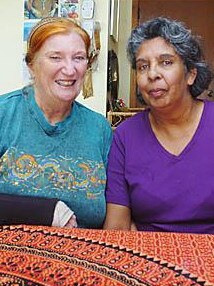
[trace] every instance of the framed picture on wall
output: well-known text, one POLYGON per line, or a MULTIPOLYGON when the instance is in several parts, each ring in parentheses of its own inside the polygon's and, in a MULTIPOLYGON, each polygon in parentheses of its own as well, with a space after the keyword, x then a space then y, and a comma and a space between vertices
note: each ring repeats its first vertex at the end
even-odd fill
POLYGON ((111 5, 110 28, 110 35, 115 42, 118 42, 119 34, 119 0, 111 0, 111 5))
POLYGON ((35 1, 29 0, 24 0, 24 15, 25 19, 40 19, 46 17, 54 17, 58 16, 58 0, 33 0, 35 1))

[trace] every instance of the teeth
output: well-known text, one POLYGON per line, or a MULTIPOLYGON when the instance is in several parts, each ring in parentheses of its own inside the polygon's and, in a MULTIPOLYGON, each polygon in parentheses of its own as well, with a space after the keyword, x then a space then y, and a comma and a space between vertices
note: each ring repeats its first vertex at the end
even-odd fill
POLYGON ((69 86, 72 86, 75 82, 75 80, 72 81, 60 80, 55 81, 60 85, 63 86, 67 86, 65 87, 69 86))

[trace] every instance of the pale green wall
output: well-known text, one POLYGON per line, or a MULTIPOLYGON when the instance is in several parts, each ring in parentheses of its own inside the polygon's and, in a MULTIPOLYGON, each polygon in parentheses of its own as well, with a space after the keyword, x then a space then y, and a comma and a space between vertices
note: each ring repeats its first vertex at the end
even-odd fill
POLYGON ((22 0, 0 0, 0 9, 1 13, 0 22, 0 37, 1 41, 0 54, 1 72, 0 81, 0 94, 13 90, 22 86, 22 52, 23 48, 22 43, 22 39, 23 9, 22 0))

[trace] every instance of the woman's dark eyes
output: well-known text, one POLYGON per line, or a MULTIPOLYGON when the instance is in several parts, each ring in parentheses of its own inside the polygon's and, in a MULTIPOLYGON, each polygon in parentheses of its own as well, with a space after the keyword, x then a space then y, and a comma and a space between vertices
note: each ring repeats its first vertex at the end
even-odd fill
MULTIPOLYGON (((157 66, 162 66, 166 67, 172 65, 173 63, 173 61, 169 60, 162 60, 160 61, 159 61, 157 66)), ((145 71, 149 69, 150 67, 150 65, 148 64, 140 64, 138 65, 137 66, 137 70, 141 71, 145 71)))
POLYGON ((144 71, 149 68, 149 65, 147 64, 140 64, 142 65, 137 65, 137 70, 142 71, 144 71))
POLYGON ((170 60, 165 60, 161 62, 163 63, 163 65, 167 66, 172 64, 173 62, 170 60))
MULTIPOLYGON (((82 63, 87 61, 87 57, 85 56, 75 56, 70 59, 73 61, 79 63, 81 62, 82 63)), ((52 60, 56 61, 60 61, 63 60, 63 57, 59 56, 50 56, 49 58, 52 60)))
POLYGON ((50 56, 50 59, 55 60, 60 60, 62 58, 58 56, 50 56))

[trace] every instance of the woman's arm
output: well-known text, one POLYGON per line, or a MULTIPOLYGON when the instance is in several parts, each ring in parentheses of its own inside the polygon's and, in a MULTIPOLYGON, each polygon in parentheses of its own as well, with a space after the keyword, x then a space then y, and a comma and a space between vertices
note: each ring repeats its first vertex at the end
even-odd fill
POLYGON ((103 228, 106 229, 126 230, 131 230, 131 213, 130 208, 125 206, 111 203, 107 203, 107 212, 106 217, 103 228))
POLYGON ((24 196, 8 194, 4 194, 0 193, 0 225, 23 224, 39 225, 43 225, 59 227, 67 227, 72 228, 77 226, 76 218, 73 211, 64 203, 58 199, 44 198, 40 197, 24 196))
POLYGON ((56 205, 59 200, 57 199, 50 199, 38 197, 26 196, 7 194, 0 193, 0 225, 11 224, 24 224, 41 225, 45 225, 50 226, 52 222, 54 210, 56 205))

